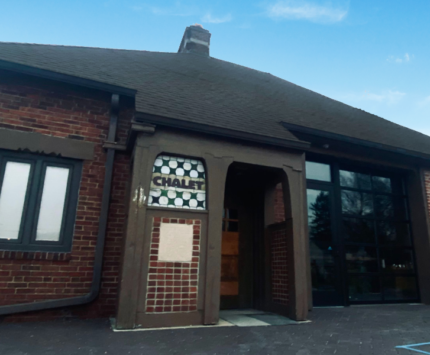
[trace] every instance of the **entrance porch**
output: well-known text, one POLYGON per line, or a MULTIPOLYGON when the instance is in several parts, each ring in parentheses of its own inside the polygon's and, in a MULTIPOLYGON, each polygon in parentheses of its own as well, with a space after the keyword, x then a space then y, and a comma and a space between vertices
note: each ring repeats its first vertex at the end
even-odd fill
POLYGON ((255 308, 284 315, 294 320, 306 320, 310 302, 310 272, 308 266, 308 241, 306 229, 306 195, 304 171, 304 153, 240 144, 199 135, 160 129, 152 135, 139 132, 135 143, 132 179, 116 327, 123 329, 217 324, 220 308, 255 308), (278 183, 283 187, 284 221, 277 224, 274 207, 278 183))

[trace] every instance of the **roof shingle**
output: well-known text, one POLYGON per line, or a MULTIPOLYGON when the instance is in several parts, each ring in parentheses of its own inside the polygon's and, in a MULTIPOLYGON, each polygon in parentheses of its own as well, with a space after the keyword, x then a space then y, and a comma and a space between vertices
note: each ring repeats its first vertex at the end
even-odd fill
POLYGON ((145 113, 233 130, 286 140, 298 140, 294 135, 281 126, 281 122, 284 122, 412 151, 430 155, 430 137, 298 86, 269 74, 213 58, 185 53, 168 53, 81 47, 26 44, 0 42, 0 60, 2 60, 136 90, 136 111, 145 113))

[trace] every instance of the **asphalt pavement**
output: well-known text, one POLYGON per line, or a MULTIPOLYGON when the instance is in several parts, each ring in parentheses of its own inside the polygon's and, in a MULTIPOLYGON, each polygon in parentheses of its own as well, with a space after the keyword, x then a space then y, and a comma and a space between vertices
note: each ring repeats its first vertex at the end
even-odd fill
POLYGON ((239 327, 214 327, 167 330, 120 332, 113 332, 108 319, 86 320, 61 320, 31 323, 0 323, 0 355, 37 355, 41 354, 70 355, 78 354, 107 355, 198 354, 202 355, 211 354, 252 354, 307 355, 312 354, 373 355, 398 354, 403 355, 430 354, 430 309, 430 307, 421 305, 385 305, 342 308, 326 308, 316 309, 311 312, 311 323, 267 326, 239 327), (395 347, 415 344, 424 344, 408 349, 395 347))

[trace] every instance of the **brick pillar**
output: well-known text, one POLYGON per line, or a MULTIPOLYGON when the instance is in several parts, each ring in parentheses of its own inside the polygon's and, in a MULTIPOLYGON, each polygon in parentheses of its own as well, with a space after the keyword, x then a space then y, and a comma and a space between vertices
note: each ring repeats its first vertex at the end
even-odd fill
POLYGON ((288 305, 289 296, 288 287, 288 279, 287 238, 286 223, 277 223, 269 227, 271 241, 270 245, 271 261, 271 286, 272 302, 283 305, 288 305))

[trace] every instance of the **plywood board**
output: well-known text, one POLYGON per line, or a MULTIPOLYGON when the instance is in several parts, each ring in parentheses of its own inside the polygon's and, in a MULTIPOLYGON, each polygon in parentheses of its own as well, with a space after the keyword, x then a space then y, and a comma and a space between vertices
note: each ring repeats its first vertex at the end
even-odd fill
POLYGON ((236 256, 222 256, 221 277, 221 281, 237 281, 239 277, 238 261, 238 257, 236 256))
POLYGON ((238 255, 239 253, 239 233, 235 232, 223 232, 222 241, 222 255, 238 255))
POLYGON ((237 296, 239 293, 239 284, 236 280, 236 282, 221 282, 221 286, 220 295, 223 296, 237 296))

